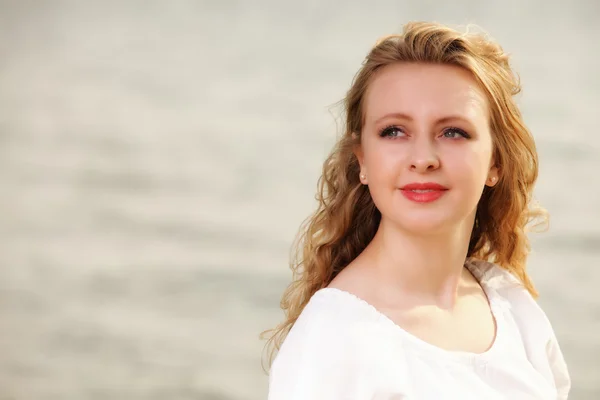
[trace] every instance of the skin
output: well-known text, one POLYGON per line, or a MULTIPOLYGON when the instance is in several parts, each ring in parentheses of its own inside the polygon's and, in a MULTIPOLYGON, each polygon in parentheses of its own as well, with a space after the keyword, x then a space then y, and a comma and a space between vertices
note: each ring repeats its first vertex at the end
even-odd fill
POLYGON ((444 349, 482 353, 492 345, 495 335, 495 323, 486 296, 478 282, 464 266, 477 205, 485 185, 493 186, 498 178, 498 169, 494 166, 492 136, 489 126, 489 106, 483 91, 469 72, 457 66, 410 63, 398 63, 381 68, 373 78, 365 96, 365 112, 360 144, 354 149, 361 168, 361 182, 368 186, 374 202, 382 214, 381 224, 374 238, 364 251, 335 278, 329 286, 348 291, 369 302, 407 331, 428 342, 444 349), (435 182, 448 188, 442 197, 432 203, 416 203, 406 198, 399 189, 412 182, 435 182))

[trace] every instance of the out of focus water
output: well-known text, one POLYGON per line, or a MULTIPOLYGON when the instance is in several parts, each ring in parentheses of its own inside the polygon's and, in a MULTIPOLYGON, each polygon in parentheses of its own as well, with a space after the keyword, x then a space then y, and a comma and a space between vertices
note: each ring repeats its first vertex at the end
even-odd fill
POLYGON ((267 378, 261 370, 259 332, 280 321, 279 298, 289 278, 287 252, 300 223, 311 210, 320 166, 334 140, 336 125, 328 107, 341 98, 370 46, 380 35, 399 31, 403 23, 415 19, 479 24, 511 52, 525 88, 519 103, 539 145, 542 169, 536 195, 552 214, 551 232, 535 237, 530 269, 542 295, 540 301, 554 325, 573 376, 572 399, 600 399, 600 199, 600 137, 597 120, 600 97, 600 3, 595 1, 549 2, 422 2, 382 1, 371 4, 354 1, 303 2, 261 1, 48 1, 0 1, 0 210, 0 399, 164 399, 255 400, 267 397, 267 378))

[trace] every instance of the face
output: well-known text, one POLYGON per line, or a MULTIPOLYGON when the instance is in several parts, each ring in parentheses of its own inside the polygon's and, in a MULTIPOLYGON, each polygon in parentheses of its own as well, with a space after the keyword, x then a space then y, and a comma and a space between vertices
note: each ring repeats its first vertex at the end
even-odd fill
POLYGON ((492 157, 493 144, 489 126, 488 104, 485 95, 469 72, 457 66, 408 63, 399 63, 383 67, 373 78, 365 95, 364 122, 360 145, 354 150, 360 164, 361 183, 368 184, 373 201, 382 214, 382 223, 392 222, 405 230, 417 233, 438 233, 473 223, 477 205, 485 185, 494 186, 499 176, 492 157))

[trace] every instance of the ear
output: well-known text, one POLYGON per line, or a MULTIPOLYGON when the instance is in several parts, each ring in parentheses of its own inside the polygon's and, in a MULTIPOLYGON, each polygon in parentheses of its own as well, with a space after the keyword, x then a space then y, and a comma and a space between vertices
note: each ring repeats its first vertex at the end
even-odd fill
POLYGON ((352 135, 355 140, 354 141, 353 149, 352 150, 358 161, 359 165, 359 179, 362 184, 365 185, 367 184, 367 178, 366 173, 367 175, 366 169, 364 165, 364 154, 362 145, 357 135, 353 133, 352 135))
POLYGON ((500 176, 500 171, 498 167, 494 164, 490 167, 488 173, 485 185, 492 187, 496 185, 499 180, 500 176))
POLYGON ((356 133, 352 133, 352 136, 354 140, 355 138, 355 143, 353 146, 353 152, 355 155, 359 163, 360 168, 362 169, 363 167, 364 154, 363 152, 362 145, 356 133))

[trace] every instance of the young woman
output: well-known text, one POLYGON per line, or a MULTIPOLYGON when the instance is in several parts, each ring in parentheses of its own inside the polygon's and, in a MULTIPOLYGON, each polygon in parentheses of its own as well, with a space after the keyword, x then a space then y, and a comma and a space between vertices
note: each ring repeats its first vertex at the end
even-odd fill
POLYGON ((298 243, 299 256, 293 267, 295 278, 280 302, 287 319, 271 332, 269 343, 279 350, 270 369, 269 400, 400 399, 567 399, 571 380, 550 322, 534 299, 537 295, 525 268, 529 248, 526 226, 546 221, 545 211, 532 205, 532 191, 539 170, 535 144, 512 97, 521 90, 503 49, 480 34, 464 34, 434 23, 409 23, 401 34, 382 38, 369 53, 345 98, 346 128, 324 165, 318 193, 319 208, 306 224, 298 243))

